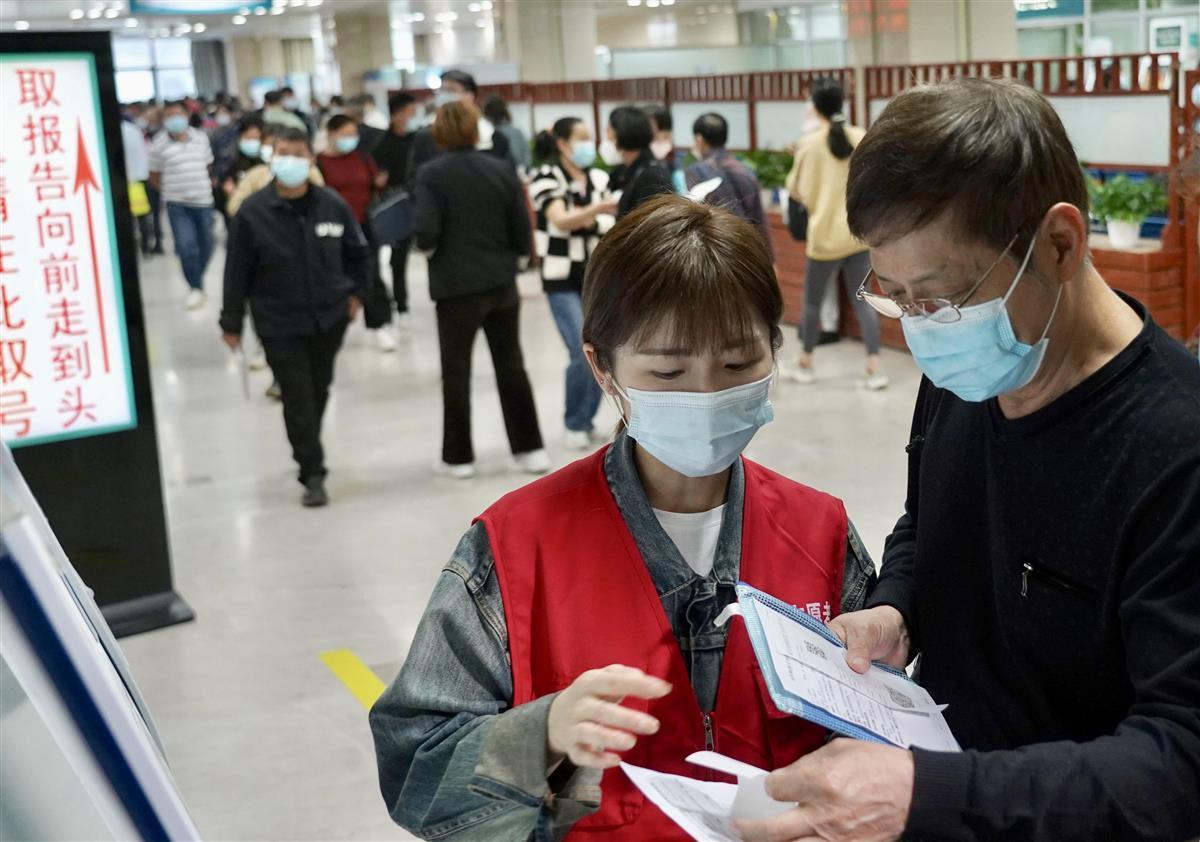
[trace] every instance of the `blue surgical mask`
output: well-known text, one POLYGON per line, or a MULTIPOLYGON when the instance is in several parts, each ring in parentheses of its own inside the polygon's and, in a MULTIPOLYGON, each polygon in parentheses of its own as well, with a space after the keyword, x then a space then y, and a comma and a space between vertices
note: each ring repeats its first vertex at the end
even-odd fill
POLYGON ((187 117, 182 115, 172 115, 165 118, 163 122, 164 127, 170 134, 177 135, 185 133, 190 125, 187 117))
POLYGON ((711 476, 726 470, 735 462, 760 428, 774 419, 774 413, 769 397, 773 374, 758 381, 725 390, 708 393, 668 391, 618 390, 629 403, 630 411, 627 423, 629 435, 652 456, 676 472, 691 477, 711 476))
POLYGON ((358 147, 360 138, 356 135, 352 136, 341 136, 336 138, 335 145, 338 151, 344 154, 352 152, 358 147))
POLYGON ((908 346, 919 368, 937 387, 949 390, 964 401, 979 402, 1022 388, 1034 379, 1043 361, 1049 344, 1047 335, 1056 313, 1062 292, 1060 285, 1053 309, 1041 338, 1032 345, 1020 342, 1016 337, 1006 307, 1007 302, 1024 274, 1035 245, 1032 241, 1016 277, 1004 296, 978 305, 960 308, 961 318, 954 323, 939 323, 926 316, 904 316, 901 323, 908 346))
POLYGON ((571 158, 573 163, 577 166, 585 169, 591 167, 595 161, 597 155, 596 144, 590 140, 576 142, 572 146, 572 153, 571 158))
POLYGON ((304 183, 309 178, 310 164, 306 158, 295 156, 282 155, 273 158, 271 162, 271 170, 276 179, 289 188, 295 188, 304 183))
POLYGON ((256 139, 244 139, 239 141, 238 147, 240 152, 245 156, 254 158, 259 157, 262 150, 262 145, 260 140, 256 139))

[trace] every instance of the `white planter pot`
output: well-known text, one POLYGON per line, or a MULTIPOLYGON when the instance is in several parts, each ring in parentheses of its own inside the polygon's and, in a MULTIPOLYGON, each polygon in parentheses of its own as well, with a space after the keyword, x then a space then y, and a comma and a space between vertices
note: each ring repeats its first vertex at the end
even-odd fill
POLYGON ((1126 221, 1109 220, 1106 224, 1107 231, 1112 247, 1118 249, 1131 249, 1137 244, 1141 226, 1141 221, 1132 222, 1126 221))

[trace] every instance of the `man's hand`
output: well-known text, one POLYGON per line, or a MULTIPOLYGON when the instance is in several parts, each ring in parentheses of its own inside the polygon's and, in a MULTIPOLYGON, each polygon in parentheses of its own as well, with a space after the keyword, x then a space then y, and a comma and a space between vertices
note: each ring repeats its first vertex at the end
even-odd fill
POLYGON ((904 749, 847 739, 838 739, 787 767, 773 772, 766 780, 767 793, 777 801, 798 803, 797 807, 770 820, 736 823, 735 827, 746 842, 782 842, 824 840, 831 842, 887 842, 900 838, 907 822, 913 792, 914 766, 911 753, 904 749))
POLYGON ((841 615, 830 621, 829 627, 847 646, 846 661, 855 672, 864 673, 868 670, 872 661, 879 661, 897 669, 905 669, 909 659, 910 639, 903 617, 898 610, 890 606, 879 606, 872 608, 841 615))
POLYGON ((654 699, 666 696, 671 690, 671 685, 664 680, 648 675, 637 669, 619 664, 585 672, 557 696, 551 705, 547 721, 548 741, 552 763, 565 756, 579 768, 606 769, 617 766, 622 761, 619 753, 628 751, 636 745, 638 737, 655 734, 660 728, 658 720, 647 714, 623 706, 619 703, 626 697, 654 699))
POLYGON ((223 341, 228 346, 231 351, 235 351, 241 346, 241 336, 237 334, 227 333, 223 333, 223 341))
POLYGON ((353 322, 361 310, 363 305, 361 300, 355 296, 350 296, 348 300, 348 313, 349 321, 353 322))
POLYGON ((374 185, 376 189, 381 190, 386 187, 389 179, 389 173, 386 171, 382 171, 375 176, 374 185))

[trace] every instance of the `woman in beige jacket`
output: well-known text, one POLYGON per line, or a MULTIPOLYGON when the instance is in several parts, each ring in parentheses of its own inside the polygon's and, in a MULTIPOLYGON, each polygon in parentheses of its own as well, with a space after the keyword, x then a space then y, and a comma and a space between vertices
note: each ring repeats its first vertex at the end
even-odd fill
POLYGON ((814 383, 813 352, 819 337, 820 308, 827 286, 840 272, 862 330, 867 352, 866 375, 861 384, 872 391, 887 388, 888 379, 879 367, 880 333, 878 316, 872 308, 856 298, 857 289, 870 270, 868 250, 849 232, 845 200, 850 155, 865 133, 862 129, 846 125, 842 110, 844 97, 840 86, 832 80, 822 80, 814 85, 810 100, 822 127, 807 135, 799 142, 786 187, 791 197, 804 206, 809 213, 804 315, 800 333, 804 348, 796 369, 786 372, 788 379, 802 383, 814 383))

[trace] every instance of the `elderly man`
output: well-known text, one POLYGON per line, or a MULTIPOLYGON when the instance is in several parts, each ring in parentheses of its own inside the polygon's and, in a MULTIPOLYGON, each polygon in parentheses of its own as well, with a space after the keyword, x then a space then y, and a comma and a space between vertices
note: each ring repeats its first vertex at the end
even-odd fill
POLYGON ((858 293, 882 314, 900 319, 913 356, 924 374, 911 431, 907 507, 885 547, 881 577, 865 608, 830 624, 848 645, 847 660, 860 672, 874 659, 902 668, 920 653, 917 678, 940 703, 963 753, 908 750, 839 739, 769 778, 769 793, 799 806, 773 821, 742 827, 746 839, 855 839, 1184 840, 1200 837, 1200 366, 1154 323, 1143 304, 1110 289, 1088 258, 1087 194, 1075 153, 1055 112, 1043 97, 1016 82, 961 80, 906 92, 892 102, 852 156, 847 199, 850 227, 870 247, 873 268, 858 293))

